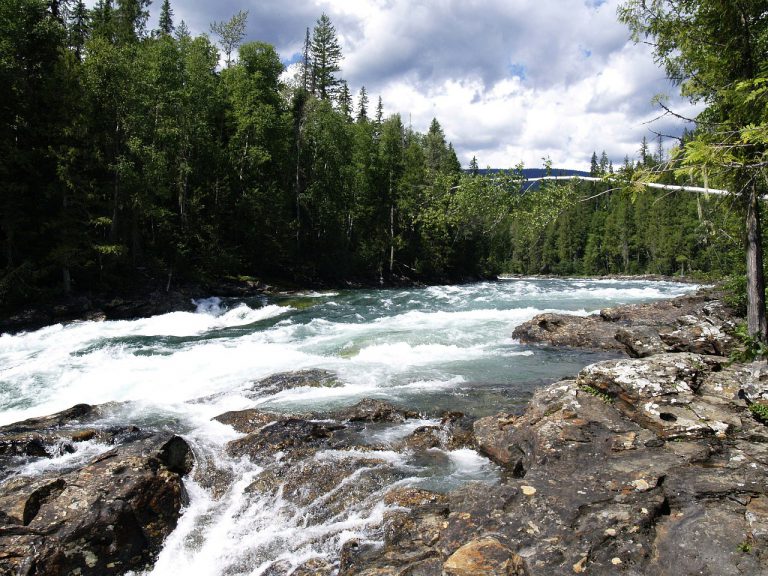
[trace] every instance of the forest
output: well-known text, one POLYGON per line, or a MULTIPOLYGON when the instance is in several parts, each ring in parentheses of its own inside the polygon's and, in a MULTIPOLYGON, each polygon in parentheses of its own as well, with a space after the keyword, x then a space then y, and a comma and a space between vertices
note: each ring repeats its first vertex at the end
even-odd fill
POLYGON ((606 179, 566 187, 545 183, 534 187, 524 181, 523 167, 483 174, 476 158, 463 170, 437 118, 423 134, 404 123, 401 114, 384 115, 384 102, 369 95, 364 87, 352 89, 340 76, 343 55, 333 23, 324 13, 306 32, 299 72, 290 79, 273 45, 244 41, 247 12, 211 24, 211 34, 192 35, 184 22, 175 23, 171 4, 164 0, 158 23, 149 23, 148 0, 100 0, 91 10, 80 0, 0 0, 0 310, 74 293, 107 292, 146 286, 169 289, 178 283, 222 277, 282 278, 300 285, 353 283, 368 284, 451 281, 492 276, 502 272, 568 274, 722 274, 742 268, 738 210, 725 199, 617 187, 615 179, 671 163, 662 149, 653 155, 644 140, 637 160, 628 158, 617 170, 593 153, 592 174, 606 179))

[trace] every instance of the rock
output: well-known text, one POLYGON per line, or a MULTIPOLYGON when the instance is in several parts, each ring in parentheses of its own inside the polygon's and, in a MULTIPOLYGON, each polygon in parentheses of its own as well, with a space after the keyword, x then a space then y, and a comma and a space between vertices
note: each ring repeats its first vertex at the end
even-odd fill
POLYGON ((215 420, 227 425, 231 426, 237 431, 246 434, 250 434, 255 432, 267 425, 287 417, 285 415, 272 412, 267 412, 256 409, 246 409, 248 410, 226 412, 213 418, 215 420))
POLYGON ((36 478, 15 477, 0 486, 0 572, 11 574, 32 574, 39 576, 68 574, 95 575, 123 574, 129 570, 138 570, 150 565, 159 551, 165 538, 174 528, 186 496, 181 476, 190 472, 193 460, 189 447, 181 437, 166 434, 156 434, 126 442, 95 458, 81 467, 64 473, 50 472, 36 478))
POLYGON ((0 427, 0 435, 25 433, 45 430, 58 427, 75 422, 76 423, 91 421, 94 415, 97 411, 94 407, 86 404, 78 404, 66 410, 44 417, 27 419, 23 421, 0 427))
POLYGON ((516 417, 506 415, 484 417, 476 421, 473 428, 476 448, 495 462, 511 469, 513 474, 519 477, 523 475, 521 458, 522 454, 512 444, 512 439, 516 429, 513 426, 516 417))
POLYGON ((414 411, 404 409, 396 406, 386 401, 374 399, 365 399, 348 408, 333 412, 331 415, 334 419, 341 421, 354 422, 388 422, 399 423, 411 418, 418 418, 419 414, 414 411))
POLYGON ((255 463, 274 459, 277 453, 285 454, 289 458, 304 457, 320 448, 326 448, 339 446, 334 441, 334 433, 344 428, 341 424, 290 418, 283 420, 278 420, 257 430, 243 438, 229 442, 227 446, 227 452, 232 456, 236 457, 249 456, 255 463))
POLYGON ((631 575, 768 574, 768 485, 768 427, 751 418, 740 390, 760 399, 768 393, 768 370, 764 363, 727 366, 725 358, 689 353, 666 353, 648 358, 605 361, 585 368, 575 379, 558 382, 537 391, 525 412, 518 417, 502 414, 474 422, 475 445, 507 471, 499 485, 467 484, 440 501, 440 513, 429 515, 430 498, 415 493, 408 510, 397 510, 386 521, 384 545, 374 550, 361 543, 345 551, 348 574, 564 574, 631 575))
POLYGON ((737 345, 732 335, 736 320, 732 311, 719 300, 716 294, 704 290, 692 295, 646 304, 635 304, 601 310, 598 315, 579 317, 563 314, 541 314, 515 328, 512 336, 525 343, 538 343, 550 345, 623 352, 633 357, 643 357, 666 352, 689 352, 712 355, 728 355, 737 345))
POLYGON ((362 543, 356 540, 348 541, 341 550, 339 576, 399 574, 438 576, 442 574, 443 560, 437 546, 440 534, 448 514, 448 496, 418 489, 400 489, 389 492, 385 497, 385 503, 401 507, 386 513, 384 524, 384 545, 379 546, 362 543))
POLYGON ((724 436, 730 429, 742 427, 742 420, 726 399, 713 396, 704 398, 699 392, 707 374, 715 367, 719 367, 720 360, 692 354, 660 354, 643 360, 625 360, 600 362, 586 367, 577 377, 577 385, 584 389, 596 391, 615 401, 617 409, 628 418, 655 432, 666 439, 700 437, 714 435, 724 436))
POLYGON ((613 351, 624 351, 623 345, 615 339, 615 327, 596 316, 578 317, 566 314, 550 313, 544 313, 536 316, 531 320, 517 326, 514 330, 512 336, 524 343, 540 343, 552 346, 582 348, 613 351))
POLYGON ((486 537, 471 541, 461 547, 448 558, 443 566, 445 576, 474 576, 480 574, 491 576, 527 576, 528 572, 525 561, 493 537, 486 537))
POLYGON ((341 385, 336 375, 332 372, 325 370, 315 369, 281 373, 271 375, 256 382, 249 386, 243 393, 248 397, 275 394, 282 391, 302 387, 336 387, 341 385))
POLYGON ((131 438, 135 439, 142 435, 138 428, 130 426, 114 427, 94 427, 89 424, 101 417, 104 410, 103 406, 97 407, 81 404, 58 413, 40 418, 34 418, 0 427, 0 481, 12 474, 15 467, 23 462, 41 458, 50 458, 75 452, 77 443, 91 441, 109 445, 117 444, 131 438))

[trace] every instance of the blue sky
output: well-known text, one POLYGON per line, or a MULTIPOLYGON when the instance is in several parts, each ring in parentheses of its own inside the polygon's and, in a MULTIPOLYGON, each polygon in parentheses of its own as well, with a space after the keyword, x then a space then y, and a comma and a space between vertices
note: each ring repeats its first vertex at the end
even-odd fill
MULTIPOLYGON (((649 129, 666 134, 680 134, 683 126, 670 117, 648 124, 661 110, 651 102, 657 93, 670 96, 669 105, 684 115, 696 115, 689 104, 676 96, 677 90, 654 63, 648 47, 629 42, 627 29, 616 20, 617 0, 223 0, 213 3, 202 0, 171 0, 176 23, 183 19, 195 34, 208 32, 210 21, 228 19, 239 10, 249 10, 247 39, 271 42, 286 63, 300 53, 305 31, 325 11, 335 25, 345 56, 342 73, 354 95, 364 84, 372 102, 381 94, 386 115, 397 112, 416 129, 424 132, 436 116, 455 147, 463 166, 475 155, 481 166, 508 167, 522 161, 529 167, 538 167, 549 156, 558 167, 587 168, 592 151, 606 150, 615 163, 637 154, 642 137, 655 138, 649 129)), ((152 26, 160 3, 155 1, 152 26)))

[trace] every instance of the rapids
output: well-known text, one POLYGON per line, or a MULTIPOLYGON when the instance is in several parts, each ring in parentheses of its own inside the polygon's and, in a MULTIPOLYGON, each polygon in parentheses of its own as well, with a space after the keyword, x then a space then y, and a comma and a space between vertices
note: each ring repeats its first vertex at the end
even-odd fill
MULTIPOLYGON (((421 425, 438 423, 442 411, 460 411, 473 416, 520 411, 536 387, 576 372, 584 365, 608 357, 604 354, 523 346, 509 336, 515 326, 546 310, 588 315, 605 306, 675 297, 698 287, 668 282, 603 280, 512 279, 458 286, 303 293, 240 300, 212 298, 196 302, 197 312, 178 312, 132 321, 82 322, 51 326, 32 332, 0 336, 0 425, 59 411, 77 403, 108 404, 101 426, 127 423, 179 432, 192 444, 199 462, 211 462, 234 479, 222 496, 191 478, 186 481, 191 501, 150 574, 226 575, 284 573, 312 558, 333 559, 346 540, 375 541, 386 508, 381 496, 393 486, 413 486, 446 491, 468 481, 495 482, 498 472, 492 463, 470 449, 430 450, 429 457, 416 457, 390 448, 421 425), (211 419, 222 412, 252 408, 291 413, 335 410, 365 398, 383 399, 422 413, 422 419, 401 424, 365 427, 361 442, 372 448, 362 453, 327 450, 315 456, 317 468, 339 460, 376 458, 377 467, 359 467, 339 487, 301 506, 279 492, 261 495, 248 488, 264 470, 246 458, 228 458, 222 447, 242 435, 211 419), (262 394, 251 391, 252 383, 271 374, 315 368, 334 372, 341 386, 297 389, 262 394), (366 483, 365 477, 375 474, 388 482, 338 506, 348 483, 366 483)), ((75 453, 24 464, 19 473, 32 474, 92 457, 109 447, 87 442, 75 453)))

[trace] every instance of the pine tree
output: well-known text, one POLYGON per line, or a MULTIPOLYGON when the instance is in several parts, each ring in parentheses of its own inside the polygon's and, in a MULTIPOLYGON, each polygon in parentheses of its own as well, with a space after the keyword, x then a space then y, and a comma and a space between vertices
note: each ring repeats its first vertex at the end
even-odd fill
POLYGON ((324 100, 330 99, 340 82, 336 75, 340 70, 340 63, 342 59, 342 52, 338 40, 335 29, 327 15, 323 13, 314 27, 311 42, 310 50, 314 83, 313 90, 316 96, 324 100))
POLYGON ((93 36, 102 38, 112 43, 115 41, 115 25, 114 8, 111 0, 99 0, 90 12, 91 28, 93 36))
POLYGON ((608 173, 608 169, 609 161, 607 154, 605 150, 603 150, 600 157, 599 166, 599 174, 602 176, 608 173))
POLYGON ((653 158, 650 153, 649 148, 646 137, 644 136, 641 143, 641 147, 639 151, 639 164, 645 167, 651 167, 653 158))
POLYGON ((376 115, 375 120, 376 124, 380 126, 382 124, 383 120, 383 103, 382 98, 383 97, 379 96, 377 104, 376 115))
POLYGON ((146 30, 146 25, 149 15, 148 8, 152 0, 117 0, 117 7, 114 13, 116 38, 117 42, 123 44, 128 44, 133 43, 144 37, 146 30))

